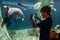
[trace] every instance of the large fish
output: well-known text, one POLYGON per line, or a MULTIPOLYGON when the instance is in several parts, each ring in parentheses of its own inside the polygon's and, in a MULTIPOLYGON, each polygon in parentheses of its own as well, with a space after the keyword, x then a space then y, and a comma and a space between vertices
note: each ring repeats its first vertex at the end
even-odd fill
POLYGON ((22 18, 22 21, 24 21, 24 15, 21 9, 17 8, 9 7, 8 13, 8 17, 12 15, 13 17, 18 18, 22 18))
POLYGON ((8 6, 3 6, 3 7, 8 9, 6 13, 6 18, 4 19, 2 24, 7 23, 5 22, 11 23, 9 22, 15 18, 18 19, 22 19, 22 21, 24 21, 24 17, 25 17, 21 9, 8 6))

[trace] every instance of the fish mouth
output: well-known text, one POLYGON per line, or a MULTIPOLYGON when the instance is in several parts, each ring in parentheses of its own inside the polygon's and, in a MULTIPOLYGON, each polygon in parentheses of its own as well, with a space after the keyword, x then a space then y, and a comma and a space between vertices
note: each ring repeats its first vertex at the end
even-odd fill
POLYGON ((23 19, 20 17, 16 17, 16 19, 23 19))
POLYGON ((7 8, 6 4, 5 6, 2 7, 7 8))

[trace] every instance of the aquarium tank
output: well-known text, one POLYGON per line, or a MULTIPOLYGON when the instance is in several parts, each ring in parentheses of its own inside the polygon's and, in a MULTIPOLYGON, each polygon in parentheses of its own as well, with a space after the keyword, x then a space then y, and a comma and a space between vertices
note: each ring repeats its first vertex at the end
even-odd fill
MULTIPOLYGON (((60 26, 59 27, 59 28, 55 29, 55 28, 57 25, 60 25, 60 15, 59 11, 60 13, 60 7, 59 3, 60 5, 60 0, 1 0, 0 3, 0 40, 39 40, 40 33, 39 32, 40 29, 38 28, 34 28, 32 27, 29 17, 30 19, 30 14, 36 14, 39 18, 40 16, 40 19, 44 20, 44 19, 41 15, 40 9, 44 6, 46 6, 47 5, 51 7, 52 11, 51 12, 53 23, 52 29, 56 30, 57 33, 60 33, 59 29, 60 31, 60 27, 60 26), (3 7, 5 6, 9 6, 21 9, 22 13, 23 11, 24 17, 24 21, 23 21, 20 19, 15 19, 11 20, 11 25, 9 26, 8 27, 5 23, 2 27, 1 25, 3 21, 6 16, 5 14, 7 9, 3 7), (23 4, 19 6, 18 3, 19 3, 23 4), (22 5, 23 5, 23 6, 22 7, 22 5)), ((34 22, 38 23, 40 21, 37 20, 33 17, 34 22)))

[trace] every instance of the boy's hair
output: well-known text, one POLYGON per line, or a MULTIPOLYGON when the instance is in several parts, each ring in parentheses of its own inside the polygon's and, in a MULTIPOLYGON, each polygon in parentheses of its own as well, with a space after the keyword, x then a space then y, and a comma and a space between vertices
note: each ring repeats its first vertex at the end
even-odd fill
POLYGON ((50 14, 51 8, 49 6, 45 6, 43 7, 42 7, 40 11, 42 12, 40 13, 47 12, 47 14, 50 14))

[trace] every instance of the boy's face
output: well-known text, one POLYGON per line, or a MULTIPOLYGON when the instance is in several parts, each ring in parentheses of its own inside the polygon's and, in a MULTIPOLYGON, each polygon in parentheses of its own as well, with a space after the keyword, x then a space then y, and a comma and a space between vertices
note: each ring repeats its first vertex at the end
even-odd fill
POLYGON ((42 12, 43 19, 44 17, 45 19, 47 15, 48 16, 46 12, 42 12))

